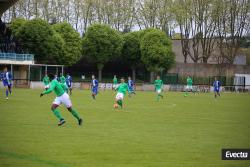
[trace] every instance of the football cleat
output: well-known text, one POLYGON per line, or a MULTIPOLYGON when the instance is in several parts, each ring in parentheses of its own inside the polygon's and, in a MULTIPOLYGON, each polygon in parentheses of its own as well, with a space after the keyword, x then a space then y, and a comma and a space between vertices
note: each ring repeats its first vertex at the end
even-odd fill
POLYGON ((81 118, 78 120, 78 124, 81 125, 82 125, 83 120, 81 118))
POLYGON ((65 123, 67 122, 63 119, 61 119, 58 124, 58 126, 60 126, 64 124, 65 123))

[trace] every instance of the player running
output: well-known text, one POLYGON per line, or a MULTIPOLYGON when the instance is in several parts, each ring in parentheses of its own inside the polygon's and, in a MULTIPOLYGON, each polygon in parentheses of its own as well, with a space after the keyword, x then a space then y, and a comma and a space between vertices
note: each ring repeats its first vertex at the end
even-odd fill
POLYGON ((12 92, 11 87, 12 89, 12 84, 11 79, 12 81, 12 76, 10 72, 8 72, 7 68, 4 68, 4 73, 3 71, 2 78, 3 86, 5 87, 6 91, 5 90, 6 95, 6 99, 8 99, 9 94, 13 93, 12 92))
POLYGON ((217 96, 220 96, 220 88, 221 84, 219 80, 217 80, 217 77, 215 77, 213 85, 214 89, 214 97, 217 98, 217 96))
POLYGON ((45 86, 45 89, 46 91, 49 87, 49 81, 50 83, 48 75, 46 73, 43 79, 43 82, 45 86))
POLYGON ((112 90, 116 90, 116 89, 118 85, 118 81, 116 75, 114 75, 113 82, 112 90))
POLYGON ((157 76, 157 78, 154 82, 155 90, 157 93, 157 101, 159 101, 160 96, 163 100, 163 95, 161 94, 162 90, 163 82, 160 78, 160 76, 157 76))
POLYGON ((97 93, 98 95, 98 87, 99 83, 98 85, 98 80, 94 78, 96 77, 93 75, 92 74, 92 79, 91 86, 92 96, 95 101, 96 97, 97 93))
POLYGON ((72 95, 72 78, 69 74, 69 72, 66 77, 66 82, 68 89, 69 87, 70 95, 72 95))
POLYGON ((56 109, 62 104, 66 105, 65 106, 68 110, 77 120, 79 125, 81 125, 83 121, 80 117, 78 113, 75 109, 72 108, 72 104, 69 96, 65 91, 63 88, 62 84, 60 83, 55 79, 53 74, 49 74, 50 86, 48 90, 43 91, 40 95, 41 98, 43 95, 51 93, 53 90, 56 95, 56 97, 54 101, 51 106, 51 109, 54 114, 59 120, 58 126, 60 126, 64 124, 66 122, 62 116, 61 117, 60 110, 56 109))
POLYGON ((134 84, 135 86, 133 79, 132 81, 131 77, 128 77, 128 83, 129 93, 129 97, 131 97, 131 94, 136 94, 134 88, 134 84))
POLYGON ((193 87, 192 86, 193 82, 191 77, 189 75, 187 78, 187 85, 185 91, 184 97, 187 97, 188 95, 188 91, 194 92, 193 91, 193 87))
POLYGON ((123 107, 123 101, 125 94, 126 96, 126 91, 129 91, 128 85, 126 84, 124 78, 121 78, 121 82, 117 88, 116 87, 117 93, 115 99, 114 107, 117 108, 118 108, 119 105, 122 109, 123 107))

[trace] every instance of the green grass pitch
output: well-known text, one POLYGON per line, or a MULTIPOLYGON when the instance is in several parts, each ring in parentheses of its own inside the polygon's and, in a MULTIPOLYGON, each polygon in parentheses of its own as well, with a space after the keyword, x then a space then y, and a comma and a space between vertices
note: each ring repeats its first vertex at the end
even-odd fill
POLYGON ((222 97, 215 100, 212 93, 194 95, 190 93, 188 97, 183 97, 183 93, 166 92, 163 100, 156 102, 155 92, 139 92, 131 98, 125 97, 125 108, 119 113, 113 108, 114 92, 110 91, 101 91, 96 101, 92 100, 89 90, 73 90, 72 103, 84 119, 84 125, 80 127, 72 116, 64 107, 59 107, 67 123, 62 127, 57 127, 57 120, 50 110, 51 103, 55 97, 53 93, 40 98, 39 95, 41 90, 19 89, 14 89, 13 94, 7 102, 4 98, 4 90, 1 88, 0 101, 0 167, 122 167, 250 167, 250 161, 221 161, 221 148, 250 148, 250 94, 222 93, 222 97))

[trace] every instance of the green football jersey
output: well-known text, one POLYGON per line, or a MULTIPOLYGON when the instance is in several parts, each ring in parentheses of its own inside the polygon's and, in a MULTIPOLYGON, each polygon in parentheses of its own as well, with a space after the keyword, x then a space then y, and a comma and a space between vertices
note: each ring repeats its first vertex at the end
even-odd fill
POLYGON ((187 84, 188 86, 192 86, 193 81, 192 80, 189 76, 187 79, 187 84))
POLYGON ((65 92, 64 88, 63 88, 61 83, 60 83, 56 80, 55 79, 50 82, 50 86, 48 90, 44 91, 43 94, 48 94, 52 92, 53 90, 56 95, 58 97, 64 94, 65 92))
POLYGON ((161 89, 163 84, 163 81, 159 79, 160 80, 155 80, 154 83, 156 91, 157 90, 161 89))
POLYGON ((66 78, 63 76, 60 77, 60 82, 64 84, 65 82, 66 84, 66 78))
POLYGON ((126 92, 126 91, 130 90, 128 89, 128 85, 126 83, 122 83, 118 86, 117 90, 119 93, 123 93, 125 96, 126 92))
POLYGON ((68 89, 68 87, 66 83, 60 83, 64 91, 67 91, 68 89))
POLYGON ((113 80, 113 84, 117 84, 118 82, 117 78, 114 78, 113 80))
POLYGON ((49 82, 49 77, 47 76, 46 75, 43 79, 43 81, 44 85, 48 85, 50 81, 49 82))

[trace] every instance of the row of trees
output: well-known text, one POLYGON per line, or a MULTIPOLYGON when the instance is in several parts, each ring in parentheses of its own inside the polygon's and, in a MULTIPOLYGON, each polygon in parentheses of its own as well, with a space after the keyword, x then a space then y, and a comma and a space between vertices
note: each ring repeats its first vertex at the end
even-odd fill
POLYGON ((250 0, 176 0, 172 9, 179 27, 181 34, 182 46, 182 50, 184 58, 184 62, 186 62, 188 56, 196 63, 199 62, 207 63, 208 59, 215 54, 215 49, 218 49, 219 54, 214 56, 218 56, 218 63, 228 63, 232 64, 239 50, 241 41, 244 35, 250 34, 250 0))
POLYGON ((168 70, 175 61, 175 57, 172 51, 171 39, 161 30, 152 28, 134 32, 122 33, 112 28, 106 24, 94 24, 89 26, 84 36, 81 38, 79 33, 67 22, 51 24, 41 19, 26 20, 22 19, 16 19, 11 22, 10 28, 16 41, 22 45, 22 46, 27 52, 35 54, 35 60, 39 63, 57 63, 67 65, 71 65, 77 62, 82 56, 86 58, 89 63, 96 65, 99 72, 99 81, 102 77, 102 69, 107 62, 117 59, 121 59, 129 64, 133 72, 133 77, 135 80, 135 71, 138 66, 142 64, 153 74, 164 70, 168 70))
POLYGON ((34 53, 36 62, 53 64, 56 63, 68 65, 72 65, 73 64, 80 59, 81 55, 82 55, 81 50, 82 47, 81 44, 82 41, 79 33, 69 24, 65 22, 51 25, 45 21, 41 19, 26 20, 24 19, 16 19, 11 22, 10 26, 13 36, 22 48, 28 52, 26 53, 34 53))
POLYGON ((140 28, 160 28, 168 33, 172 28, 173 15, 170 11, 172 0, 19 0, 9 11, 5 13, 3 17, 4 21, 9 21, 13 18, 19 17, 23 17, 26 19, 41 18, 49 22, 60 22, 65 21, 70 23, 77 31, 82 32, 86 32, 88 26, 94 23, 98 23, 109 24, 113 28, 119 31, 128 31, 138 26, 140 28))
POLYGON ((85 34, 89 26, 96 23, 109 25, 113 28, 121 32, 128 32, 135 30, 149 28, 156 28, 161 30, 170 36, 181 39, 183 57, 185 63, 189 57, 195 64, 200 62, 207 63, 210 56, 216 56, 218 59, 218 63, 233 63, 235 57, 240 47, 240 42, 243 36, 250 34, 250 0, 42 0, 19 0, 16 4, 3 15, 2 19, 6 22, 11 21, 12 18, 23 17, 27 19, 40 18, 50 23, 62 22, 65 21, 69 23, 79 32, 85 34), (180 32, 179 37, 174 31, 180 32))

